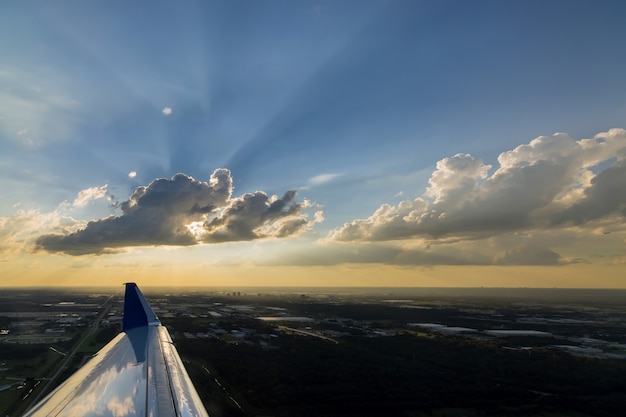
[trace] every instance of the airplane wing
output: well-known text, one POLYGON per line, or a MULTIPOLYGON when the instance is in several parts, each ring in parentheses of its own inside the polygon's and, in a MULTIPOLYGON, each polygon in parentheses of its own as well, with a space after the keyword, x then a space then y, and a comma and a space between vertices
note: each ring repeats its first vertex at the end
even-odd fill
POLYGON ((125 291, 123 330, 80 369, 26 413, 24 417, 61 416, 76 417, 101 416, 120 417, 143 416, 179 416, 183 417, 208 416, 176 350, 166 328, 162 325, 145 298, 135 283, 127 283, 125 291))

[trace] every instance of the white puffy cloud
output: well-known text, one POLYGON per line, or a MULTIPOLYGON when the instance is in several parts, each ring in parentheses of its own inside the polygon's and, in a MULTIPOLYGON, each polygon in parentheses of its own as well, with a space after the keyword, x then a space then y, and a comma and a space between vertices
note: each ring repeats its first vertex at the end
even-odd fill
POLYGON ((128 173, 128 178, 133 179, 131 178, 135 178, 137 176, 137 172, 136 171, 132 171, 128 173))
POLYGON ((0 259, 13 254, 27 250, 34 240, 44 231, 50 233, 70 233, 78 227, 82 226, 86 223, 72 219, 64 209, 64 203, 59 208, 49 213, 42 213, 37 210, 24 210, 20 209, 12 216, 4 217, 0 217, 0 259))
POLYGON ((172 108, 168 107, 164 107, 162 110, 162 114, 165 116, 168 116, 172 114, 172 108))
POLYGON ((75 207, 83 207, 87 205, 91 201, 104 198, 108 199, 109 201, 113 198, 108 194, 108 185, 104 185, 99 187, 93 187, 82 190, 79 192, 77 198, 74 200, 73 205, 75 207))
POLYGON ((464 203, 465 199, 478 186, 478 180, 485 178, 491 166, 483 164, 481 160, 475 158, 467 154, 458 154, 450 158, 446 158, 437 162, 436 169, 429 180, 430 187, 426 191, 426 195, 435 199, 435 203, 449 205, 460 205, 464 203))
POLYGON ((80 191, 72 203, 63 200, 52 212, 43 212, 33 209, 26 210, 20 209, 21 203, 17 203, 11 206, 17 210, 13 216, 0 217, 0 254, 7 256, 17 253, 30 250, 35 240, 43 234, 52 234, 63 235, 70 234, 86 226, 87 222, 75 219, 74 215, 91 202, 102 199, 110 201, 114 198, 108 192, 108 185, 97 187, 92 187, 80 191))
POLYGON ((332 232, 329 238, 340 241, 381 241, 419 237, 438 238, 446 236, 491 236, 512 231, 521 231, 572 224, 580 224, 612 215, 626 216, 626 147, 626 130, 613 129, 592 138, 577 141, 562 133, 539 137, 526 144, 501 154, 498 159, 499 167, 489 176, 490 167, 471 155, 459 154, 439 161, 429 181, 430 186, 423 196, 411 201, 404 201, 395 206, 384 204, 368 219, 355 220, 332 232))
POLYGON ((626 216, 626 130, 612 129, 589 139, 575 140, 562 133, 540 137, 501 154, 498 159, 499 166, 491 173, 492 167, 469 154, 459 154, 439 161, 429 180, 429 187, 421 197, 394 205, 384 204, 368 218, 355 220, 331 232, 325 242, 369 242, 368 246, 381 241, 399 249, 387 262, 400 263, 405 259, 414 264, 444 263, 449 264, 532 264, 547 265, 580 262, 578 257, 563 257, 554 249, 603 230, 622 230, 626 216), (408 249, 398 242, 420 242, 429 241, 427 246, 408 249), (554 235, 561 236, 560 240, 547 238, 554 235), (565 233, 571 229, 577 233, 565 233))

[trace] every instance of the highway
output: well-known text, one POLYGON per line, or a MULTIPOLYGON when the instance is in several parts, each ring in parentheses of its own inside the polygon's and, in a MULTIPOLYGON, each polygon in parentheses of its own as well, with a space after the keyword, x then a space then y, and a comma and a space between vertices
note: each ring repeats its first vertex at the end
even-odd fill
MULTIPOLYGON (((115 296, 111 295, 105 302, 103 305, 103 309, 100 315, 94 320, 89 329, 75 345, 73 349, 70 353, 66 354, 64 360, 58 368, 53 376, 48 379, 43 377, 42 380, 47 380, 47 383, 39 390, 37 394, 31 402, 31 406, 35 404, 46 394, 50 391, 55 381, 63 370, 66 369, 68 364, 83 344, 87 338, 94 334, 99 327, 99 325, 102 320, 109 312, 112 306, 112 301, 115 296)), ((57 349, 50 348, 55 351, 57 349)))
POLYGON ((324 340, 337 344, 340 342, 337 340, 312 331, 303 330, 295 328, 280 325, 276 327, 280 330, 287 331, 307 336, 315 337, 324 340))

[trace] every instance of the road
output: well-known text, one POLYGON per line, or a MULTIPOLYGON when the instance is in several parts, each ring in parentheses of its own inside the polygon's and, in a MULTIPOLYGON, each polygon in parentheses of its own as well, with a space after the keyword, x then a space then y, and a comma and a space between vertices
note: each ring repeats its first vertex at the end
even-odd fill
POLYGON ((284 330, 304 335, 319 338, 323 340, 329 341, 333 343, 337 344, 340 342, 336 340, 318 333, 311 331, 303 330, 285 326, 281 325, 280 325, 276 327, 280 330, 284 330))
POLYGON ((103 310, 102 312, 91 325, 89 329, 75 345, 72 351, 65 356, 65 359, 59 367, 53 376, 48 379, 46 384, 38 392, 30 404, 32 405, 36 404, 43 396, 45 394, 49 392, 55 381, 63 370, 66 369, 68 364, 85 341, 89 337, 94 334, 103 318, 107 315, 111 308, 114 294, 107 299, 103 305, 103 310))

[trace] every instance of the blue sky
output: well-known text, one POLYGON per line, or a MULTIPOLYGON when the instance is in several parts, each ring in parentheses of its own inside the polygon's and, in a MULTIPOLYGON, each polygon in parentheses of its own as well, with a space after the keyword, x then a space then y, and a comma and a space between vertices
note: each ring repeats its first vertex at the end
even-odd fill
MULTIPOLYGON (((12 230, 25 213, 54 216, 40 232, 69 235, 111 215, 124 219, 122 207, 140 187, 182 172, 195 181, 207 182, 216 169, 229 169, 233 199, 259 190, 270 197, 249 200, 270 207, 272 194, 285 204, 280 219, 301 225, 316 246, 328 236, 349 236, 342 225, 372 217, 386 204, 396 208, 419 197, 437 199, 433 178, 439 162, 458 154, 469 154, 492 168, 477 176, 476 188, 499 168, 498 156, 538 137, 565 131, 571 143, 626 125, 626 56, 622 50, 626 35, 626 6, 620 1, 328 1, 217 2, 201 1, 56 1, 4 2, 0 9, 0 215, 4 219, 3 246, 14 248, 5 265, 23 256, 44 256, 36 233, 18 235, 12 230), (290 189, 299 191, 294 199, 282 198, 290 189), (287 214, 289 205, 300 205, 287 214)), ((275 230, 254 236, 275 238, 281 224, 270 223, 268 211, 245 225, 275 230)), ((590 165, 580 165, 596 174, 616 162, 605 155, 590 165)), ((392 253, 417 236, 424 243, 421 228, 413 234, 384 238, 404 242, 392 248, 392 253)), ((169 230, 155 240, 137 241, 130 246, 171 244, 169 230)), ((567 256, 550 242, 545 249, 564 258, 588 259, 583 255, 567 256)), ((370 263, 374 260, 346 257, 340 264, 370 263)), ((611 249, 611 256, 622 259, 624 243, 611 249)), ((552 194, 552 202, 562 202, 565 186, 552 194)), ((607 211, 614 215, 623 209, 619 200, 607 211)), ((473 242, 480 237, 460 234, 454 238, 473 242)), ((525 163, 533 165, 537 153, 530 153, 525 163)), ((572 179, 581 190, 590 184, 572 179)), ((530 194, 533 184, 518 188, 530 194)), ((205 217, 184 220, 209 223, 205 217)), ((611 220, 623 225, 623 216, 611 220)), ((522 253, 512 248, 507 255, 522 253)), ((125 247, 117 242, 114 251, 125 247)))

